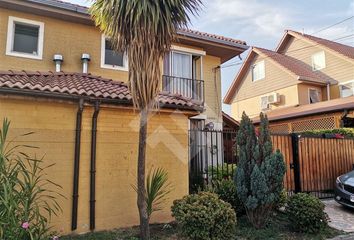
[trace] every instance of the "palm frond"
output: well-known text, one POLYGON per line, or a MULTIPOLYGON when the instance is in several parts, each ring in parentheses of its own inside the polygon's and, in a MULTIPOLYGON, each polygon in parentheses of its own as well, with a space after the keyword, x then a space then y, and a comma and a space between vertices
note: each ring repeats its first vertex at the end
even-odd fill
POLYGON ((111 43, 115 50, 127 53, 129 61, 129 79, 128 83, 134 106, 140 109, 151 108, 156 106, 156 98, 159 90, 161 79, 161 71, 159 61, 170 48, 171 44, 175 39, 177 30, 181 28, 187 28, 190 20, 189 15, 196 15, 202 0, 95 0, 89 11, 96 24, 106 36, 110 37, 111 43))

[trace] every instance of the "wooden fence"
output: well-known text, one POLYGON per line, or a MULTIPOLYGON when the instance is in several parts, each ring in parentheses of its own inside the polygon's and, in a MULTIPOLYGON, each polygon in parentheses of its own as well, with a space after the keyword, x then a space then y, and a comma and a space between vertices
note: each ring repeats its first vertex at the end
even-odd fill
POLYGON ((278 149, 283 153, 287 167, 287 172, 284 181, 284 185, 289 192, 299 191, 304 192, 311 192, 320 197, 323 196, 331 196, 327 194, 333 190, 333 188, 337 177, 353 169, 354 163, 354 139, 331 139, 296 135, 295 138, 290 135, 273 135, 272 138, 274 149, 278 149), (297 143, 293 144, 295 140, 297 143))

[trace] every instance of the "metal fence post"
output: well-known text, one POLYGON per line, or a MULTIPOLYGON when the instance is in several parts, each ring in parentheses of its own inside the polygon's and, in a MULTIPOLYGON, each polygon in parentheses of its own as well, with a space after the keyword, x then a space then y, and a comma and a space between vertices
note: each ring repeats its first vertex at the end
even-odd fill
POLYGON ((294 170, 294 179, 295 189, 295 193, 301 192, 301 180, 300 171, 299 152, 299 135, 295 133, 293 133, 291 134, 292 144, 292 148, 293 162, 292 167, 294 170))

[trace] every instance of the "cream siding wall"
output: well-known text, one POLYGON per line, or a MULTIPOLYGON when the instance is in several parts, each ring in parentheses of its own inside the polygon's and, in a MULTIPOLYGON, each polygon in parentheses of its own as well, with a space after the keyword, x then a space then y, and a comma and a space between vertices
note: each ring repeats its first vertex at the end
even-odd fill
MULTIPOLYGON (((136 183, 136 168, 138 141, 138 115, 131 110, 102 107, 98 117, 97 148, 96 199, 96 230, 104 230, 137 225, 139 221, 136 203, 136 194, 131 186, 136 183)), ((11 121, 10 138, 28 132, 35 132, 35 134, 21 138, 16 143, 33 145, 40 148, 33 151, 39 157, 44 156, 45 165, 56 163, 52 168, 47 170, 48 178, 64 187, 60 191, 66 198, 59 198, 59 203, 64 211, 52 220, 53 230, 65 234, 70 233, 72 198, 76 113, 78 105, 65 102, 61 103, 36 99, 18 99, 0 97, 0 120, 6 117, 11 121)), ((188 117, 180 113, 176 114, 161 112, 151 117, 148 127, 147 154, 147 169, 154 167, 163 167, 168 171, 173 190, 168 196, 168 200, 161 211, 153 215, 152 222, 162 222, 171 221, 170 207, 174 199, 180 198, 188 193, 188 117)), ((79 191, 78 226, 77 233, 89 232, 89 195, 91 128, 93 110, 91 106, 85 106, 83 114, 81 147, 79 191)))
MULTIPOLYGON (((296 39, 292 37, 283 52, 286 55, 288 55, 302 61, 312 67, 312 61, 311 56, 315 53, 322 51, 325 51, 326 68, 319 70, 330 78, 339 82, 339 83, 354 80, 354 60, 350 60, 350 59, 343 56, 336 54, 331 51, 327 50, 320 45, 316 45, 301 39, 296 39)), ((340 97, 338 84, 331 87, 331 97, 332 99, 340 97)))
POLYGON ((248 71, 243 78, 236 92, 234 101, 239 101, 273 92, 278 90, 284 88, 297 84, 297 79, 268 59, 257 55, 251 63, 248 71), (264 60, 265 64, 265 78, 254 82, 252 80, 252 73, 251 66, 258 62, 264 60))
POLYGON ((309 95, 309 91, 310 89, 314 89, 318 91, 319 95, 319 100, 322 101, 323 101, 323 97, 322 88, 318 86, 314 85, 301 83, 302 84, 298 84, 298 88, 299 102, 300 105, 309 104, 310 104, 309 95))
MULTIPOLYGON (((246 99, 238 101, 233 102, 231 106, 231 114, 236 120, 240 120, 242 116, 244 110, 248 116, 252 118, 258 116, 262 110, 261 107, 261 97, 269 94, 274 91, 269 92, 261 95, 246 99)), ((281 102, 275 105, 271 105, 271 110, 284 107, 293 106, 299 104, 299 100, 297 84, 292 86, 283 88, 276 91, 280 96, 281 102)))

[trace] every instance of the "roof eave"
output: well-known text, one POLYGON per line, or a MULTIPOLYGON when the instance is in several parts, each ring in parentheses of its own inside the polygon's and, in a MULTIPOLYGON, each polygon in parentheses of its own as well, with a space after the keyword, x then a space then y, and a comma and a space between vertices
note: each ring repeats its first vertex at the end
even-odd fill
MULTIPOLYGON (((88 96, 78 95, 66 94, 68 93, 49 92, 36 90, 22 89, 14 88, 0 87, 0 94, 16 95, 20 96, 31 97, 40 97, 52 99, 71 101, 77 101, 83 99, 88 102, 93 102, 98 101, 104 104, 118 105, 127 106, 132 106, 132 102, 130 100, 126 99, 99 98, 88 96)), ((159 103, 159 107, 163 108, 172 109, 186 110, 191 111, 201 112, 205 109, 201 106, 188 106, 172 104, 167 104, 159 103)))

